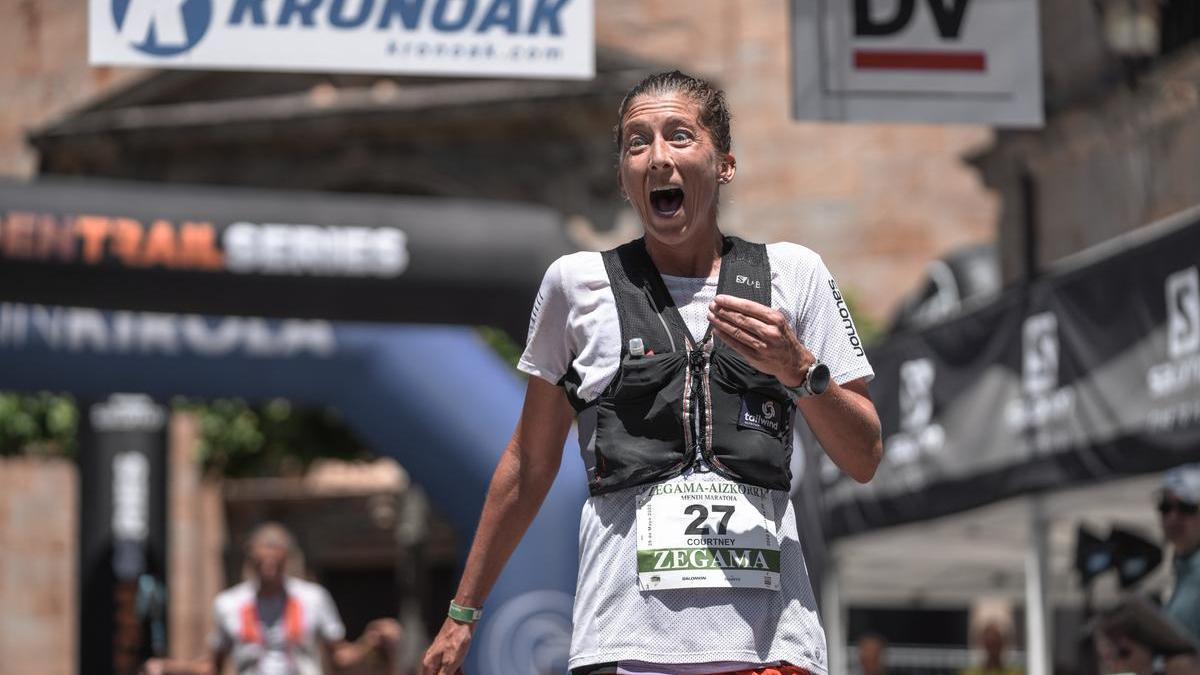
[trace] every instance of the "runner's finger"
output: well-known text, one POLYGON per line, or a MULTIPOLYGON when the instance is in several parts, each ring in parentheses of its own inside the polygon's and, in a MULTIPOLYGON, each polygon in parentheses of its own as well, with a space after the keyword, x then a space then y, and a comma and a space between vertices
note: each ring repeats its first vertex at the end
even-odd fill
POLYGON ((737 326, 714 314, 710 313, 709 318, 710 323, 723 339, 731 345, 735 343, 743 345, 752 350, 760 350, 766 348, 766 343, 752 333, 737 326))
POLYGON ((747 333, 734 325, 723 323, 719 319, 712 324, 714 333, 746 358, 759 359, 763 358, 760 350, 767 346, 760 340, 756 340, 754 336, 747 333))
POLYGON ((737 311, 755 318, 766 324, 774 324, 777 317, 775 310, 762 304, 750 300, 722 294, 715 297, 713 303, 717 308, 737 311))
POLYGON ((730 308, 718 308, 710 311, 710 317, 714 314, 727 322, 752 334, 758 339, 765 341, 774 337, 778 332, 769 324, 762 321, 757 318, 730 308))
POLYGON ((740 342, 720 329, 714 327, 714 333, 725 342, 728 346, 745 359, 748 363, 761 371, 766 372, 769 366, 767 362, 762 358, 761 354, 740 342))

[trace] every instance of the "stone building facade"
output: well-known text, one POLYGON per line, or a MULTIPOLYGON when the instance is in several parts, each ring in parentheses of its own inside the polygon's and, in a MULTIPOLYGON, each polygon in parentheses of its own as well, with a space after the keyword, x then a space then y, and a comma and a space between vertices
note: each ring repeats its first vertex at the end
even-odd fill
POLYGON ((1046 115, 1046 126, 1038 131, 1002 132, 992 146, 971 159, 1003 202, 997 225, 997 246, 1005 284, 1037 273, 1070 254, 1200 204, 1200 5, 1192 0, 1170 0, 1148 4, 1157 18, 1159 43, 1153 54, 1124 59, 1107 44, 1101 14, 1092 0, 1044 0, 1041 14, 1046 115))
MULTIPOLYGON (((789 3, 785 0, 696 0, 685 3, 647 3, 634 0, 606 0, 596 3, 596 36, 599 49, 631 55, 647 64, 680 68, 711 77, 727 89, 734 116, 734 149, 740 171, 724 198, 723 224, 729 230, 754 239, 800 241, 821 253, 866 314, 876 319, 886 319, 900 296, 915 285, 928 261, 961 245, 991 240, 998 202, 960 158, 987 145, 991 132, 978 126, 838 125, 793 122, 789 112, 789 3)), ((147 74, 133 69, 89 67, 86 62, 86 4, 67 0, 0 0, 0 14, 17 19, 0 23, 0 87, 6 104, 0 111, 0 174, 27 178, 38 172, 38 158, 25 136, 89 102, 114 94, 147 74)), ((574 194, 586 193, 594 182, 607 183, 608 168, 589 169, 574 194)), ((626 234, 637 227, 627 212, 618 224, 626 234)), ((614 223, 592 222, 600 232, 608 231, 614 223)))

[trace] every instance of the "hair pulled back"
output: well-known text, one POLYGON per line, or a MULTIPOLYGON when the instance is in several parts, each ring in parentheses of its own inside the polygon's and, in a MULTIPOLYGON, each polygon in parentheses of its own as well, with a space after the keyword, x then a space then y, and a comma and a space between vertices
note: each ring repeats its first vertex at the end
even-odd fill
POLYGON ((722 153, 729 153, 731 149, 730 115, 724 93, 708 81, 675 70, 649 75, 630 89, 620 104, 618 119, 614 132, 618 153, 621 153, 623 121, 634 101, 643 96, 664 96, 674 94, 688 97, 698 105, 701 111, 700 122, 709 133, 718 151, 722 153))

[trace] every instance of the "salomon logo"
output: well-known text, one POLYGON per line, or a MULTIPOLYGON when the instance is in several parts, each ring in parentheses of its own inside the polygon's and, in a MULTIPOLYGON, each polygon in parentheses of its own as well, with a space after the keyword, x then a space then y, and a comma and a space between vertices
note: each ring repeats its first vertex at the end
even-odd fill
POLYGON ((935 379, 935 370, 932 360, 925 358, 919 358, 902 363, 899 370, 900 380, 899 400, 901 428, 908 432, 918 433, 929 425, 933 418, 934 407, 933 394, 933 386, 935 379))
POLYGON ((1200 274, 1197 267, 1194 266, 1174 273, 1168 277, 1165 284, 1168 319, 1167 325, 1168 343, 1168 356, 1173 360, 1200 350, 1200 274))
POLYGON ((113 18, 121 37, 137 50, 153 56, 171 56, 183 53, 191 49, 203 38, 209 27, 212 16, 212 0, 112 0, 113 18))
POLYGON ((854 350, 857 356, 864 356, 865 352, 863 348, 844 298, 839 289, 836 283, 833 279, 829 279, 828 284, 831 290, 842 324, 851 346, 854 350))
POLYGON ((1027 317, 1023 329, 1023 383, 1025 392, 1032 395, 1048 393, 1057 387, 1059 367, 1059 346, 1056 316, 1050 311, 1027 317))

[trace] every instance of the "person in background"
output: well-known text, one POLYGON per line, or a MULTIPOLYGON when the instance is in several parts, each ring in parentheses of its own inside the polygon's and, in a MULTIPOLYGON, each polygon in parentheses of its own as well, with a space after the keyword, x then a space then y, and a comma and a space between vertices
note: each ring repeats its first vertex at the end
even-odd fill
POLYGON ((886 659, 887 641, 882 635, 875 633, 866 633, 857 640, 857 651, 860 675, 886 675, 887 671, 886 659))
POLYGON ((345 630, 332 598, 323 587, 292 575, 299 570, 289 569, 289 562, 298 559, 298 550, 290 533, 279 523, 264 523, 254 530, 246 547, 248 580, 218 594, 214 602, 214 627, 208 658, 193 660, 152 659, 142 668, 145 675, 216 675, 222 672, 226 659, 231 657, 237 675, 323 675, 322 656, 338 671, 358 666, 374 657, 387 662, 400 638, 400 626, 394 619, 379 619, 370 623, 359 640, 352 643, 345 640, 345 630))
POLYGON ((984 652, 984 660, 982 664, 963 670, 961 675, 1021 675, 1024 670, 1015 666, 1010 666, 1005 663, 1005 653, 1007 649, 1010 629, 1005 625, 997 621, 988 621, 978 633, 978 640, 984 652))
POLYGON ((1171 470, 1164 476, 1158 505, 1164 536, 1173 548, 1174 562, 1174 588, 1165 606, 1166 615, 1187 632, 1193 640, 1200 641, 1200 536, 1200 464, 1189 464, 1171 470))

